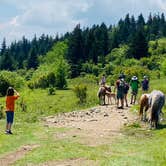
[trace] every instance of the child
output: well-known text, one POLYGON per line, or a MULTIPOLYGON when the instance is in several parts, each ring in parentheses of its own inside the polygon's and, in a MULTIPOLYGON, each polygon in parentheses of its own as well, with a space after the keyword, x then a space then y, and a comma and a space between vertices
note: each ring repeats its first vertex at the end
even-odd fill
POLYGON ((19 95, 20 96, 18 92, 11 87, 10 86, 7 90, 6 103, 6 116, 7 120, 6 129, 5 133, 8 134, 12 134, 11 129, 12 124, 13 122, 14 116, 14 112, 15 100, 18 99, 19 95), (15 93, 16 95, 13 94, 15 93))

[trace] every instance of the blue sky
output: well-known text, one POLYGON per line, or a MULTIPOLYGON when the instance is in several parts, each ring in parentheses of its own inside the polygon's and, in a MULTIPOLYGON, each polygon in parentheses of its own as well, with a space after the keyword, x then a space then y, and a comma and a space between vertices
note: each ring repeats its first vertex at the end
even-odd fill
POLYGON ((135 19, 141 13, 143 13, 144 17, 147 18, 150 12, 152 13, 166 13, 166 0, 0 0, 0 43, 5 36, 7 43, 9 43, 12 41, 21 39, 23 35, 29 39, 31 39, 35 33, 38 37, 43 33, 55 36, 57 32, 59 34, 69 31, 72 31, 76 24, 80 23, 82 27, 91 26, 94 24, 100 24, 104 22, 108 25, 115 24, 128 13, 135 16, 135 19))

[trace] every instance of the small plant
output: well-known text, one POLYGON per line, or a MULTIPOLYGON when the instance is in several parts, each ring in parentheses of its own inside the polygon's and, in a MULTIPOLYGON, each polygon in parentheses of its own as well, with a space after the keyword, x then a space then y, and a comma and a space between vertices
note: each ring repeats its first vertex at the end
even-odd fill
POLYGON ((0 105, 0 119, 3 119, 5 117, 4 110, 2 105, 0 105))
POLYGON ((27 110, 27 105, 24 100, 25 99, 21 98, 20 103, 21 111, 26 112, 27 110))
POLYGON ((55 91, 56 91, 55 87, 49 87, 48 90, 48 95, 55 95, 55 91))
POLYGON ((81 84, 79 85, 78 85, 74 87, 74 91, 76 95, 76 96, 79 100, 79 103, 85 103, 86 102, 87 92, 87 86, 82 84, 81 84))

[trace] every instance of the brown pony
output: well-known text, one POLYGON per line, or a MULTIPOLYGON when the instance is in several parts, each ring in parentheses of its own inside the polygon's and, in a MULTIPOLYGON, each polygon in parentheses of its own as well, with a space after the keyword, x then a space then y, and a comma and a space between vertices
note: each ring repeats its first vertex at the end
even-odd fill
POLYGON ((141 98, 140 96, 140 102, 139 100, 140 106, 139 114, 141 121, 146 121, 146 113, 149 107, 149 94, 142 94, 141 98))
POLYGON ((108 103, 109 105, 109 100, 112 105, 112 97, 114 100, 116 105, 116 94, 113 92, 112 91, 110 86, 105 86, 106 91, 106 95, 108 99, 108 103))
POLYGON ((104 86, 103 86, 99 87, 99 89, 97 95, 99 99, 99 104, 101 105, 105 105, 105 100, 106 90, 104 86))

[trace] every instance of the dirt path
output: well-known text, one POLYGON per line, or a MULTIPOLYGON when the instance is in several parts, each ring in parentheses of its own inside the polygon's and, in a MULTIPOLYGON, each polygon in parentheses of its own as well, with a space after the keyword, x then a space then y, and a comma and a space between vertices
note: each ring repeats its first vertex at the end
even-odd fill
POLYGON ((96 146, 98 145, 110 143, 117 136, 122 134, 121 132, 121 128, 125 125, 131 123, 136 120, 137 116, 136 118, 129 110, 129 108, 121 109, 116 109, 116 107, 112 105, 107 105, 109 106, 99 106, 89 109, 82 111, 76 111, 68 113, 60 114, 56 116, 52 116, 45 118, 46 123, 48 126, 63 127, 68 128, 71 130, 67 130, 61 133, 54 134, 57 139, 61 139, 73 137, 77 137, 81 138, 80 141, 81 143, 86 144, 90 146, 96 146))
MULTIPOLYGON (((99 106, 89 109, 81 111, 75 111, 73 112, 60 114, 56 116, 51 116, 44 119, 47 126, 49 126, 59 128, 64 127, 68 129, 62 132, 55 133, 55 138, 58 139, 78 138, 79 142, 86 145, 91 146, 96 146, 106 144, 111 144, 115 139, 116 138, 122 135, 122 131, 120 130, 125 126, 123 125, 127 125, 136 121, 138 117, 137 117, 129 111, 129 108, 122 109, 118 109, 113 105, 110 105, 106 106, 99 106)), ((88 165, 86 166, 92 165, 97 166, 99 165, 97 161, 88 160, 83 158, 79 158, 81 159, 75 159, 63 161, 55 161, 45 163, 38 166, 49 166, 53 165, 58 166, 83 166, 88 165)))
POLYGON ((27 153, 33 149, 38 147, 38 145, 27 145, 25 146, 20 147, 17 151, 16 151, 6 155, 4 157, 0 158, 0 166, 7 166, 11 165, 18 160, 24 157, 26 153, 27 153))

